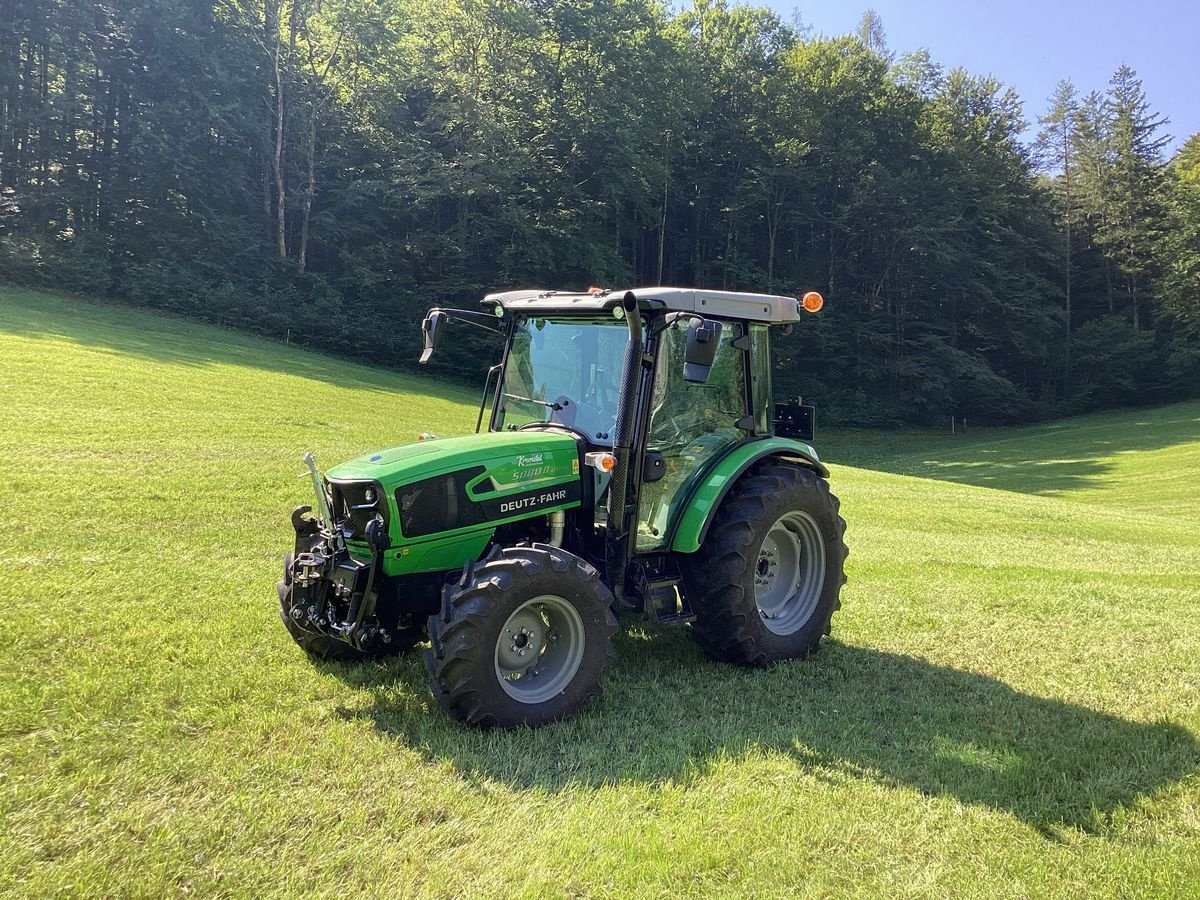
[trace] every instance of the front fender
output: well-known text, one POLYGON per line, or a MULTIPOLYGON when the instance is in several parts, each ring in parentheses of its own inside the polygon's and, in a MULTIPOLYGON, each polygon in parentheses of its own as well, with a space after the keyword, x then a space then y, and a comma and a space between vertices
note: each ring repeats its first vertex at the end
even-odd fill
POLYGON ((676 552, 691 553, 699 549, 715 514, 728 491, 741 475, 756 463, 768 457, 778 457, 784 460, 795 461, 812 469, 824 478, 828 478, 829 470, 819 459, 813 447, 803 442, 779 437, 770 437, 737 445, 719 460, 704 480, 698 485, 689 498, 672 540, 671 549, 676 552))

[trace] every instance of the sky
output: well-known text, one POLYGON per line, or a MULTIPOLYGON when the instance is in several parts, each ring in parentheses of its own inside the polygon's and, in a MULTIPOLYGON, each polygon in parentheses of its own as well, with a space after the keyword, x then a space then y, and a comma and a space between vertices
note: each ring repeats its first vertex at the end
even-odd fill
POLYGON ((991 75, 1015 90, 1024 102, 1025 119, 1033 124, 1049 107, 1049 98, 1060 80, 1071 78, 1082 97, 1092 90, 1105 91, 1112 75, 1123 62, 1136 70, 1154 112, 1171 120, 1159 133, 1174 135, 1167 154, 1200 129, 1200 0, 1138 0, 1118 3, 1113 0, 991 0, 772 0, 766 0, 787 22, 795 15, 816 34, 832 36, 855 32, 865 10, 872 7, 882 19, 889 49, 899 54, 927 47, 935 61, 947 69, 962 66, 975 75, 991 75))

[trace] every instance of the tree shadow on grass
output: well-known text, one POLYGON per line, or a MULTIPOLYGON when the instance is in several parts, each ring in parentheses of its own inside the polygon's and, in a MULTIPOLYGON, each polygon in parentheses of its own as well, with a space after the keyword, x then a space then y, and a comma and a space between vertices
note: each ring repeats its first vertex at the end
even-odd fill
POLYGON ((995 679, 901 655, 828 641, 812 659, 755 672, 706 661, 682 632, 632 632, 618 637, 618 661, 606 680, 605 695, 572 719, 536 730, 479 733, 452 722, 430 697, 420 661, 412 657, 389 665, 331 667, 345 682, 371 691, 370 709, 338 711, 347 718, 368 718, 378 730, 435 761, 450 761, 464 777, 499 781, 519 788, 555 791, 578 785, 593 787, 631 781, 654 783, 700 780, 720 761, 756 753, 782 753, 820 777, 866 778, 1008 812, 1052 837, 1057 826, 1101 830, 1116 811, 1200 768, 1200 745, 1188 730, 1174 723, 1139 723, 1064 702, 1024 694, 995 679))
MULTIPOLYGON (((427 394, 434 374, 417 376, 390 369, 371 368, 371 363, 340 360, 321 354, 320 335, 306 337, 316 342, 313 347, 299 345, 301 335, 295 335, 291 344, 151 310, 95 300, 26 291, 31 303, 17 303, 0 292, 0 332, 31 338, 63 339, 95 350, 187 367, 231 365, 290 375, 334 385, 385 394, 400 390, 427 394)), ((445 381, 446 390, 455 394, 460 402, 475 402, 469 385, 445 381)), ((420 322, 412 323, 415 335, 420 322)))
MULTIPOLYGON (((886 438, 875 432, 864 432, 860 443, 854 431, 836 431, 824 455, 838 463, 899 474, 1025 493, 1046 494, 1091 487, 1104 480, 1115 468, 1114 458, 1117 453, 1158 450, 1181 444, 1200 442, 1200 404, 1190 402, 1149 410, 1128 410, 1061 421, 1020 430, 1004 429, 993 439, 988 439, 988 428, 951 437, 940 433, 929 433, 929 449, 916 452, 888 452, 886 438)), ((904 444, 912 444, 914 435, 904 434, 904 444)))

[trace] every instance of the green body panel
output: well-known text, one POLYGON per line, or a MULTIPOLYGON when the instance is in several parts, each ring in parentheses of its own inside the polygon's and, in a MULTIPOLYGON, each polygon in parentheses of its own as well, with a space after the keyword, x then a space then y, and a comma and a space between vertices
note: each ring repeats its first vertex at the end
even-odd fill
POLYGON ((807 461, 825 478, 829 472, 820 462, 812 445, 786 438, 770 437, 741 444, 731 450, 716 463, 705 479, 695 490, 680 520, 670 547, 675 552, 690 553, 698 550, 711 520, 728 488, 747 467, 757 459, 773 455, 798 457, 807 461))
POLYGON ((456 532, 454 537, 443 533, 427 541, 385 553, 384 572, 389 575, 400 575, 427 572, 445 571, 460 568, 466 563, 478 559, 486 548, 494 532, 494 526, 469 532, 456 532))
MULTIPOLYGON (((513 432, 494 432, 410 443, 353 459, 330 469, 325 475, 330 482, 375 481, 382 487, 389 506, 391 548, 384 553, 383 572, 390 576, 450 570, 476 559, 482 553, 497 526, 580 506, 578 498, 559 504, 538 506, 533 512, 515 508, 511 515, 438 533, 409 538, 403 535, 395 489, 423 480, 479 466, 485 470, 466 485, 468 498, 474 501, 503 501, 509 497, 523 497, 533 491, 580 482, 579 448, 574 438, 562 433, 530 430, 513 432)), ((366 544, 351 543, 349 548, 353 557, 368 560, 371 554, 366 544)))
POLYGON ((502 474, 537 467, 519 464, 518 457, 531 457, 539 453, 548 454, 550 458, 542 460, 545 466, 557 466, 556 474, 573 475, 571 462, 578 459, 575 440, 568 435, 557 432, 527 430, 512 432, 488 432, 458 437, 412 442, 356 458, 329 469, 326 475, 332 481, 376 480, 386 489, 476 465, 496 466, 498 481, 502 474))

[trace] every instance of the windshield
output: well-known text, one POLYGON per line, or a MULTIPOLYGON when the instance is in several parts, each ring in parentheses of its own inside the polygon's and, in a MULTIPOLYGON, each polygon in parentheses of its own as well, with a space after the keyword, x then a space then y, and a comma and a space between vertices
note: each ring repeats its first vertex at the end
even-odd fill
POLYGON ((570 318, 556 319, 521 317, 517 321, 501 384, 500 403, 493 423, 496 430, 514 430, 528 423, 554 422, 575 428, 597 443, 611 443, 611 433, 615 424, 621 371, 629 329, 624 321, 611 318, 570 318))

